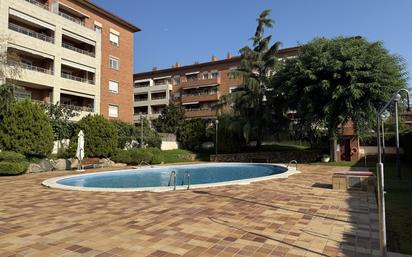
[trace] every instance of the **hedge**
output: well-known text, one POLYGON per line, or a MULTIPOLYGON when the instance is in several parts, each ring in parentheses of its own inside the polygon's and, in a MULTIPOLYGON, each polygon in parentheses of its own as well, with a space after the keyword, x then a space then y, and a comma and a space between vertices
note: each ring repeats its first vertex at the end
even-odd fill
POLYGON ((54 138, 50 119, 45 112, 44 108, 27 100, 23 101, 18 101, 12 104, 9 111, 0 124, 0 148, 4 150, 13 151, 29 156, 36 156, 43 157, 51 154, 53 147, 53 142, 54 138))
POLYGON ((161 163, 162 159, 161 154, 161 150, 157 148, 130 148, 132 149, 124 150, 119 150, 115 153, 111 159, 116 162, 130 164, 134 165, 139 164, 142 162, 146 162, 150 164, 157 164, 161 163))
POLYGON ((2 161, 4 162, 0 162, 0 175, 18 175, 24 173, 27 169, 29 165, 29 163, 27 162, 23 162, 15 163, 17 162, 12 162, 2 161))
POLYGON ((22 162, 26 161, 26 160, 25 156, 19 153, 14 152, 10 151, 4 151, 0 152, 0 162, 4 161, 7 162, 16 162, 14 163, 22 162))

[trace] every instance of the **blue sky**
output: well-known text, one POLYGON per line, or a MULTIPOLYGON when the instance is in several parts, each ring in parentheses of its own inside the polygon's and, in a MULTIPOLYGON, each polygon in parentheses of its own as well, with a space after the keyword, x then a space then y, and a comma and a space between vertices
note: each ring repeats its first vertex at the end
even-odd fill
POLYGON ((169 67, 177 61, 182 65, 205 61, 209 61, 212 55, 216 55, 220 59, 225 58, 228 51, 235 55, 242 46, 249 44, 248 39, 253 35, 256 25, 255 21, 260 12, 265 9, 272 9, 271 19, 275 20, 275 27, 267 32, 272 34, 274 39, 282 42, 284 47, 291 47, 308 41, 317 36, 331 37, 360 35, 372 41, 382 40, 391 53, 399 54, 405 59, 409 73, 412 73, 412 0, 346 0, 342 1, 332 0, 270 0, 210 0, 206 1, 184 0, 150 0, 146 1, 124 0, 92 0, 99 5, 124 18, 142 29, 135 37, 135 72, 151 70, 155 66, 161 68, 169 67))

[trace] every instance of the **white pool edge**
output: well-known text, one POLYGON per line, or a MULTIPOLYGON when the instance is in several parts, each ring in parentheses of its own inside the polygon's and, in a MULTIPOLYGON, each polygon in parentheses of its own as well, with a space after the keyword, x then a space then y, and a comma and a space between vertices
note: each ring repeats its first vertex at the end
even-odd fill
MULTIPOLYGON (((84 173, 73 175, 62 176, 48 179, 43 181, 41 184, 46 187, 50 188, 68 190, 82 191, 95 192, 159 192, 172 191, 174 186, 164 187, 154 187, 132 188, 110 188, 88 187, 68 186, 57 183, 57 181, 68 178, 94 174, 100 174, 122 172, 132 170, 132 169, 118 170, 106 171, 102 172, 84 173)), ((293 174, 302 173, 293 167, 288 167, 284 164, 268 163, 270 164, 262 163, 255 163, 260 165, 262 164, 269 165, 278 166, 287 168, 287 171, 282 173, 269 176, 238 180, 235 180, 223 182, 190 185, 190 189, 206 188, 213 187, 235 185, 246 185, 255 182, 263 181, 275 179, 287 178, 293 174)), ((182 166, 180 165, 158 166, 154 165, 149 168, 162 168, 169 167, 182 166)), ((176 186, 176 190, 187 190, 187 185, 183 186, 176 186)), ((224 164, 252 164, 250 163, 221 163, 224 164)), ((144 168, 148 168, 150 167, 142 167, 144 168)))

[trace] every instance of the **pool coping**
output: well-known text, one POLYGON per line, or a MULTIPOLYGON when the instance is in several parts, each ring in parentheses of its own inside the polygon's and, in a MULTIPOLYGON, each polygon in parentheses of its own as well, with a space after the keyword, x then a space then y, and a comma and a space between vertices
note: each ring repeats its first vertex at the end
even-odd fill
MULTIPOLYGON (((88 175, 95 174, 100 174, 122 172, 126 171, 133 170, 133 168, 129 168, 131 169, 113 170, 100 172, 82 173, 73 175, 69 175, 52 178, 45 180, 41 183, 44 186, 50 188, 68 190, 80 191, 97 192, 160 192, 173 191, 173 186, 163 187, 153 187, 131 188, 110 188, 88 187, 71 186, 63 185, 56 182, 63 179, 69 178, 88 175)), ((282 167, 287 168, 287 171, 282 173, 268 176, 246 179, 212 183, 202 184, 198 184, 190 185, 189 191, 191 189, 215 187, 223 186, 236 185, 247 185, 251 183, 268 180, 275 179, 287 178, 290 176, 301 172, 294 167, 289 167, 283 164, 271 163, 249 163, 227 162, 223 162, 221 163, 212 163, 215 164, 253 164, 278 166, 282 167)), ((145 166, 140 168, 135 168, 136 170, 140 169, 149 168, 160 168, 180 166, 182 165, 152 165, 149 167, 145 166)), ((188 190, 187 185, 182 185, 180 186, 176 186, 176 190, 188 190)), ((193 164, 186 164, 189 165, 195 165, 193 164)))

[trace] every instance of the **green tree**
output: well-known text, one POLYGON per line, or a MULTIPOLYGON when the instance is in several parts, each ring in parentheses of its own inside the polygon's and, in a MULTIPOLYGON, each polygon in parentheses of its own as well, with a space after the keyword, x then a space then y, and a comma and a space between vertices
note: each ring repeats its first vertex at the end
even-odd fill
POLYGON ((189 150, 200 150, 201 144, 212 139, 207 133, 207 121, 202 119, 192 119, 190 120, 185 120, 178 134, 178 140, 182 145, 183 148, 189 150))
POLYGON ((362 38, 347 38, 339 37, 333 39, 317 38, 305 45, 301 46, 298 57, 287 60, 282 70, 277 73, 275 84, 279 87, 283 87, 289 101, 290 108, 297 110, 300 118, 301 126, 320 129, 325 128, 331 143, 330 147, 332 160, 336 160, 336 141, 340 125, 351 119, 354 123, 358 133, 369 130, 375 126, 377 110, 396 90, 406 87, 407 74, 402 59, 398 56, 390 54, 383 46, 383 42, 370 42, 362 38))
MULTIPOLYGON (((268 91, 272 78, 278 67, 278 60, 276 56, 281 44, 280 42, 271 43, 272 36, 264 36, 265 29, 273 27, 273 20, 269 19, 270 10, 266 10, 262 12, 257 20, 258 23, 255 34, 252 38, 253 47, 246 46, 240 49, 241 59, 240 67, 233 71, 231 74, 243 80, 243 89, 223 97, 217 108, 222 110, 228 106, 232 106, 233 115, 237 117, 235 120, 236 126, 241 128, 244 136, 247 142, 253 137, 257 139, 257 148, 261 147, 265 127, 269 127, 273 122, 273 116, 275 113, 267 98, 268 91)), ((276 108, 281 107, 277 104, 276 108)))
MULTIPOLYGON (((143 121, 143 143, 145 146, 152 147, 160 148, 161 147, 161 143, 162 141, 160 136, 156 131, 151 128, 150 129, 149 121, 145 118, 143 121)), ((142 126, 139 124, 134 127, 134 128, 132 132, 133 136, 133 140, 137 141, 140 147, 141 143, 142 136, 141 129, 142 126)))
POLYGON ((15 102, 11 105, 10 110, 4 117, 2 122, 0 124, 0 145, 1 149, 20 153, 26 155, 40 156, 43 157, 49 155, 53 148, 53 133, 51 123, 42 106, 33 103, 27 100, 23 101, 19 101, 15 102))
POLYGON ((158 119, 157 119, 153 121, 153 125, 158 132, 165 133, 171 133, 176 134, 179 128, 180 128, 184 121, 185 117, 185 113, 184 109, 180 106, 173 104, 175 103, 170 103, 170 105, 163 109, 161 114, 158 119))
POLYGON ((73 136, 75 125, 70 119, 79 115, 80 114, 70 107, 65 105, 61 105, 58 101, 56 104, 46 104, 45 106, 46 112, 50 118, 53 130, 54 135, 54 139, 58 141, 58 151, 60 152, 62 140, 65 139, 69 139, 73 136))
POLYGON ((135 127, 132 125, 126 122, 119 120, 114 120, 110 121, 112 122, 116 129, 117 130, 118 140, 117 148, 121 149, 125 149, 126 147, 131 145, 132 141, 135 140, 135 134, 134 136, 135 127))
POLYGON ((70 142, 70 151, 74 156, 77 146, 77 136, 80 130, 84 131, 85 147, 85 157, 109 157, 115 153, 118 143, 118 137, 117 133, 116 128, 113 123, 106 119, 101 115, 89 115, 81 119, 77 124, 75 132, 70 142))

